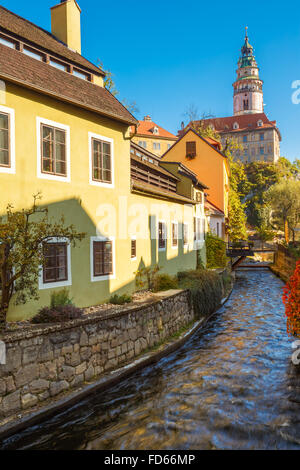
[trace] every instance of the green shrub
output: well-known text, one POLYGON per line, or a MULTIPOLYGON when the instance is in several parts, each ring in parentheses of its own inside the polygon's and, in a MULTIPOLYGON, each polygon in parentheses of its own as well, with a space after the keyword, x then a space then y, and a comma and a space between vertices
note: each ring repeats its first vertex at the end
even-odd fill
POLYGON ((124 294, 120 296, 116 294, 112 296, 111 297, 109 301, 111 304, 118 305, 123 305, 127 303, 131 303, 132 302, 132 298, 130 295, 124 294))
POLYGON ((167 274, 159 274, 161 275, 157 275, 154 279, 153 288, 154 292, 165 291, 173 289, 178 289, 178 281, 176 277, 173 277, 167 274))
POLYGON ((53 310, 57 307, 72 305, 73 305, 72 301, 73 300, 69 298, 69 289, 65 288, 59 291, 51 293, 51 297, 50 306, 53 310))
POLYGON ((144 267, 140 268, 136 273, 135 271, 136 279, 136 285, 138 289, 142 289, 146 288, 150 290, 153 289, 154 283, 155 278, 160 270, 161 269, 158 264, 153 265, 155 266, 144 267))
POLYGON ((65 322, 70 320, 74 320, 83 317, 82 309, 77 308, 73 305, 69 304, 63 306, 61 305, 54 308, 49 307, 45 307, 41 309, 38 314, 30 321, 35 324, 56 323, 65 322))
POLYGON ((191 301, 196 313, 197 317, 207 316, 215 311, 220 305, 223 295, 224 290, 221 276, 215 272, 199 269, 201 270, 195 270, 178 273, 179 287, 183 289, 189 289, 191 294, 191 301))
POLYGON ((206 237, 206 246, 207 268, 210 269, 221 268, 226 267, 227 263, 226 250, 226 245, 224 241, 212 233, 208 233, 206 237))

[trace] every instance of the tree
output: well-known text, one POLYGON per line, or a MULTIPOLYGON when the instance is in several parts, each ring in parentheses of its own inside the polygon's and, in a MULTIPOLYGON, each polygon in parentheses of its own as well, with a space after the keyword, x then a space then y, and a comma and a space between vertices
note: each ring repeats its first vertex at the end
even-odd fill
POLYGON ((16 304, 24 304, 29 299, 38 299, 38 278, 41 267, 44 265, 44 243, 55 237, 68 239, 75 247, 77 241, 81 241, 85 237, 85 233, 80 233, 76 231, 73 225, 65 226, 63 215, 57 223, 48 217, 48 208, 38 206, 37 201, 42 198, 39 193, 33 197, 33 206, 29 209, 23 209, 19 211, 14 211, 12 205, 8 205, 6 211, 6 215, 0 218, 0 285, 1 289, 0 294, 0 330, 5 328, 7 313, 12 298, 14 296, 16 304))
POLYGON ((287 228, 293 232, 300 219, 300 181, 294 180, 285 180, 272 186, 266 193, 266 200, 269 204, 272 211, 271 218, 271 222, 275 229, 280 229, 285 232, 286 243, 289 243, 287 228))
MULTIPOLYGON (((120 94, 115 84, 114 77, 113 73, 109 70, 107 70, 106 72, 105 70, 104 86, 112 95, 116 97, 120 94)), ((120 101, 127 110, 131 113, 139 113, 139 109, 136 102, 134 101, 128 101, 128 100, 124 98, 124 99, 120 101)), ((99 59, 98 61, 98 67, 102 69, 103 65, 101 61, 99 59)))

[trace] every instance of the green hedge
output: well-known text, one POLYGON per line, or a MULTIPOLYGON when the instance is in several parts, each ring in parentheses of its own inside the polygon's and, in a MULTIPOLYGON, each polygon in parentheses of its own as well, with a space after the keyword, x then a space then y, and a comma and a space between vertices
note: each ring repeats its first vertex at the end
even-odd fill
POLYGON ((207 268, 210 269, 221 268, 225 268, 227 264, 226 249, 226 245, 224 241, 212 233, 208 233, 206 237, 206 246, 207 268))
POLYGON ((191 300, 197 317, 207 316, 215 311, 220 305, 225 292, 228 290, 225 286, 225 282, 228 283, 228 275, 225 281, 225 275, 224 277, 215 272, 199 269, 201 270, 196 270, 178 273, 179 288, 184 289, 189 289, 191 294, 191 300))

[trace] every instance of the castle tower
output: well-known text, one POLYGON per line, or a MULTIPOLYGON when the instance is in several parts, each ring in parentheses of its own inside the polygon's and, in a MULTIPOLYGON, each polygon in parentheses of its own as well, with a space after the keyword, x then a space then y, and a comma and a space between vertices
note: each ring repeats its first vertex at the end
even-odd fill
POLYGON ((259 69, 254 55, 253 54, 253 47, 250 45, 246 28, 245 42, 241 50, 241 56, 238 62, 237 79, 233 85, 234 89, 234 115, 238 115, 262 113, 264 112, 263 97, 263 93, 262 88, 263 82, 259 77, 259 69))

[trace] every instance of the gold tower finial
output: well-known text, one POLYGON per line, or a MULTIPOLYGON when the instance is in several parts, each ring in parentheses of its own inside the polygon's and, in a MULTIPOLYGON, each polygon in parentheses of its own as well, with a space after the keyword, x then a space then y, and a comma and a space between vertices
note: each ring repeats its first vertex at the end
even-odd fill
POLYGON ((245 29, 246 39, 248 39, 248 26, 246 26, 245 29))

